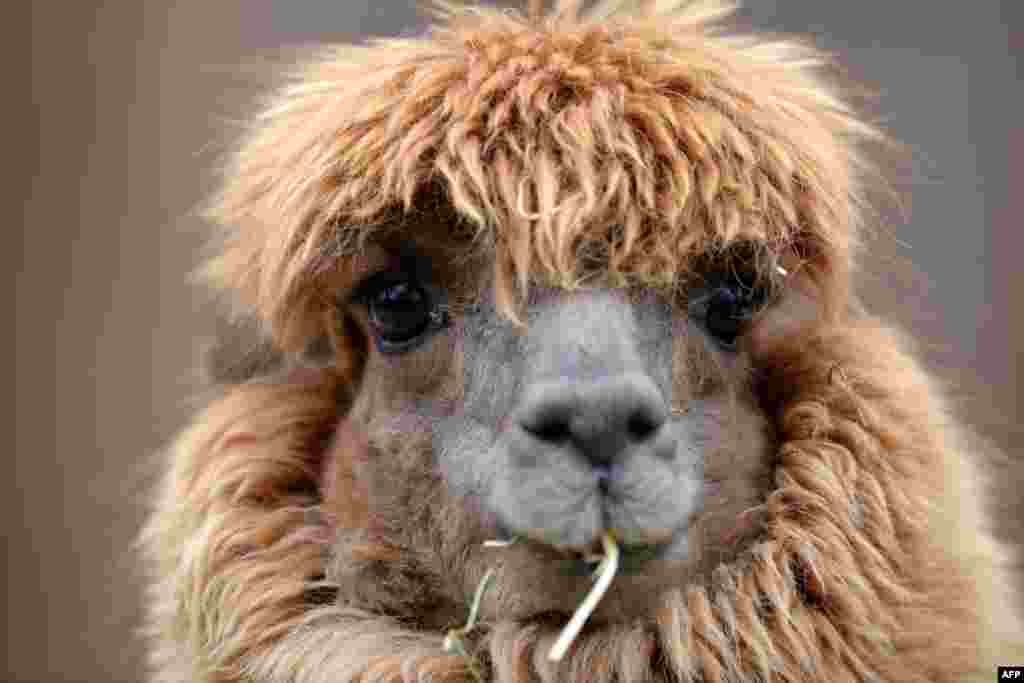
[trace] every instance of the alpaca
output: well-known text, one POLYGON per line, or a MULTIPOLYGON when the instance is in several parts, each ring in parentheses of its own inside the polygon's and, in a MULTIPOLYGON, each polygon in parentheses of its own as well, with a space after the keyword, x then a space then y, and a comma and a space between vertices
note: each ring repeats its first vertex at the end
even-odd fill
POLYGON ((229 344, 212 357, 218 393, 167 451, 167 469, 141 541, 151 579, 146 627, 153 681, 336 683, 343 681, 904 681, 991 680, 996 666, 1023 662, 1010 562, 989 538, 976 453, 938 386, 914 359, 912 341, 859 305, 852 287, 864 259, 864 195, 874 173, 863 149, 882 135, 856 115, 822 74, 823 57, 802 44, 723 31, 730 8, 718 2, 560 2, 548 11, 538 1, 522 12, 438 3, 435 25, 423 36, 328 48, 301 66, 255 118, 231 157, 208 215, 222 230, 202 275, 260 340, 253 354, 229 344), (563 657, 550 656, 553 643, 593 586, 588 574, 601 547, 621 558, 619 570, 563 657))

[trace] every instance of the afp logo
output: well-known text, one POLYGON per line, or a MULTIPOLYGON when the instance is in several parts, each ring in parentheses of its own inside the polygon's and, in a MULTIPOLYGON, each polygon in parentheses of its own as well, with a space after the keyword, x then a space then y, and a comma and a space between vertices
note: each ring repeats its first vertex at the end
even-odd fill
POLYGON ((1009 667, 998 667, 997 676, 997 681, 1001 682, 1010 681, 1018 683, 1024 683, 1024 666, 1011 666, 1009 667))

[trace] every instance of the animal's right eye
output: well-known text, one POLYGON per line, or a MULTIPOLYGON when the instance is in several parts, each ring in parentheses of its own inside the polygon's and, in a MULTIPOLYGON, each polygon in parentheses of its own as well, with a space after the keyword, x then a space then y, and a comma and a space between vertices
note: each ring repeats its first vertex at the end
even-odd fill
POLYGON ((426 287, 414 278, 395 274, 386 274, 369 279, 360 289, 356 298, 365 304, 372 335, 382 353, 398 353, 412 348, 432 331, 444 326, 447 320, 435 298, 426 287))
POLYGON ((430 325, 430 313, 429 298, 422 288, 408 282, 398 282, 377 290, 368 302, 370 321, 382 338, 391 343, 404 343, 419 335, 430 325))

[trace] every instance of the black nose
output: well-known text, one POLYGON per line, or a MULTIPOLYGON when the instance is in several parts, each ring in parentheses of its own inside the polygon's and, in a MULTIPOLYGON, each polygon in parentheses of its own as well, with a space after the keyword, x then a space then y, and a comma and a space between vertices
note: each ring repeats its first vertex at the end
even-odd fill
POLYGON ((621 457, 631 446, 651 442, 667 419, 666 405, 653 381, 641 373, 627 373, 585 381, 548 381, 536 383, 526 389, 518 416, 519 425, 535 438, 549 445, 558 446, 569 444, 601 472, 607 473, 607 467, 621 457))

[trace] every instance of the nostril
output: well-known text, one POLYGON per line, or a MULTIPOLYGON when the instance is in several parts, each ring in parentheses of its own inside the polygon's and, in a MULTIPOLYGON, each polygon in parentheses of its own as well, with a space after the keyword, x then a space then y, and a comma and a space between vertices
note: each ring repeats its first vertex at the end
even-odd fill
POLYGON ((559 418, 555 416, 546 416, 531 422, 527 422, 523 423, 523 428, 528 432, 540 440, 551 443, 560 443, 569 439, 571 435, 570 426, 567 420, 559 418))
POLYGON ((635 412, 627 419, 627 430, 631 439, 635 441, 641 441, 645 440, 653 435, 660 425, 655 419, 653 415, 646 414, 645 412, 635 412))

